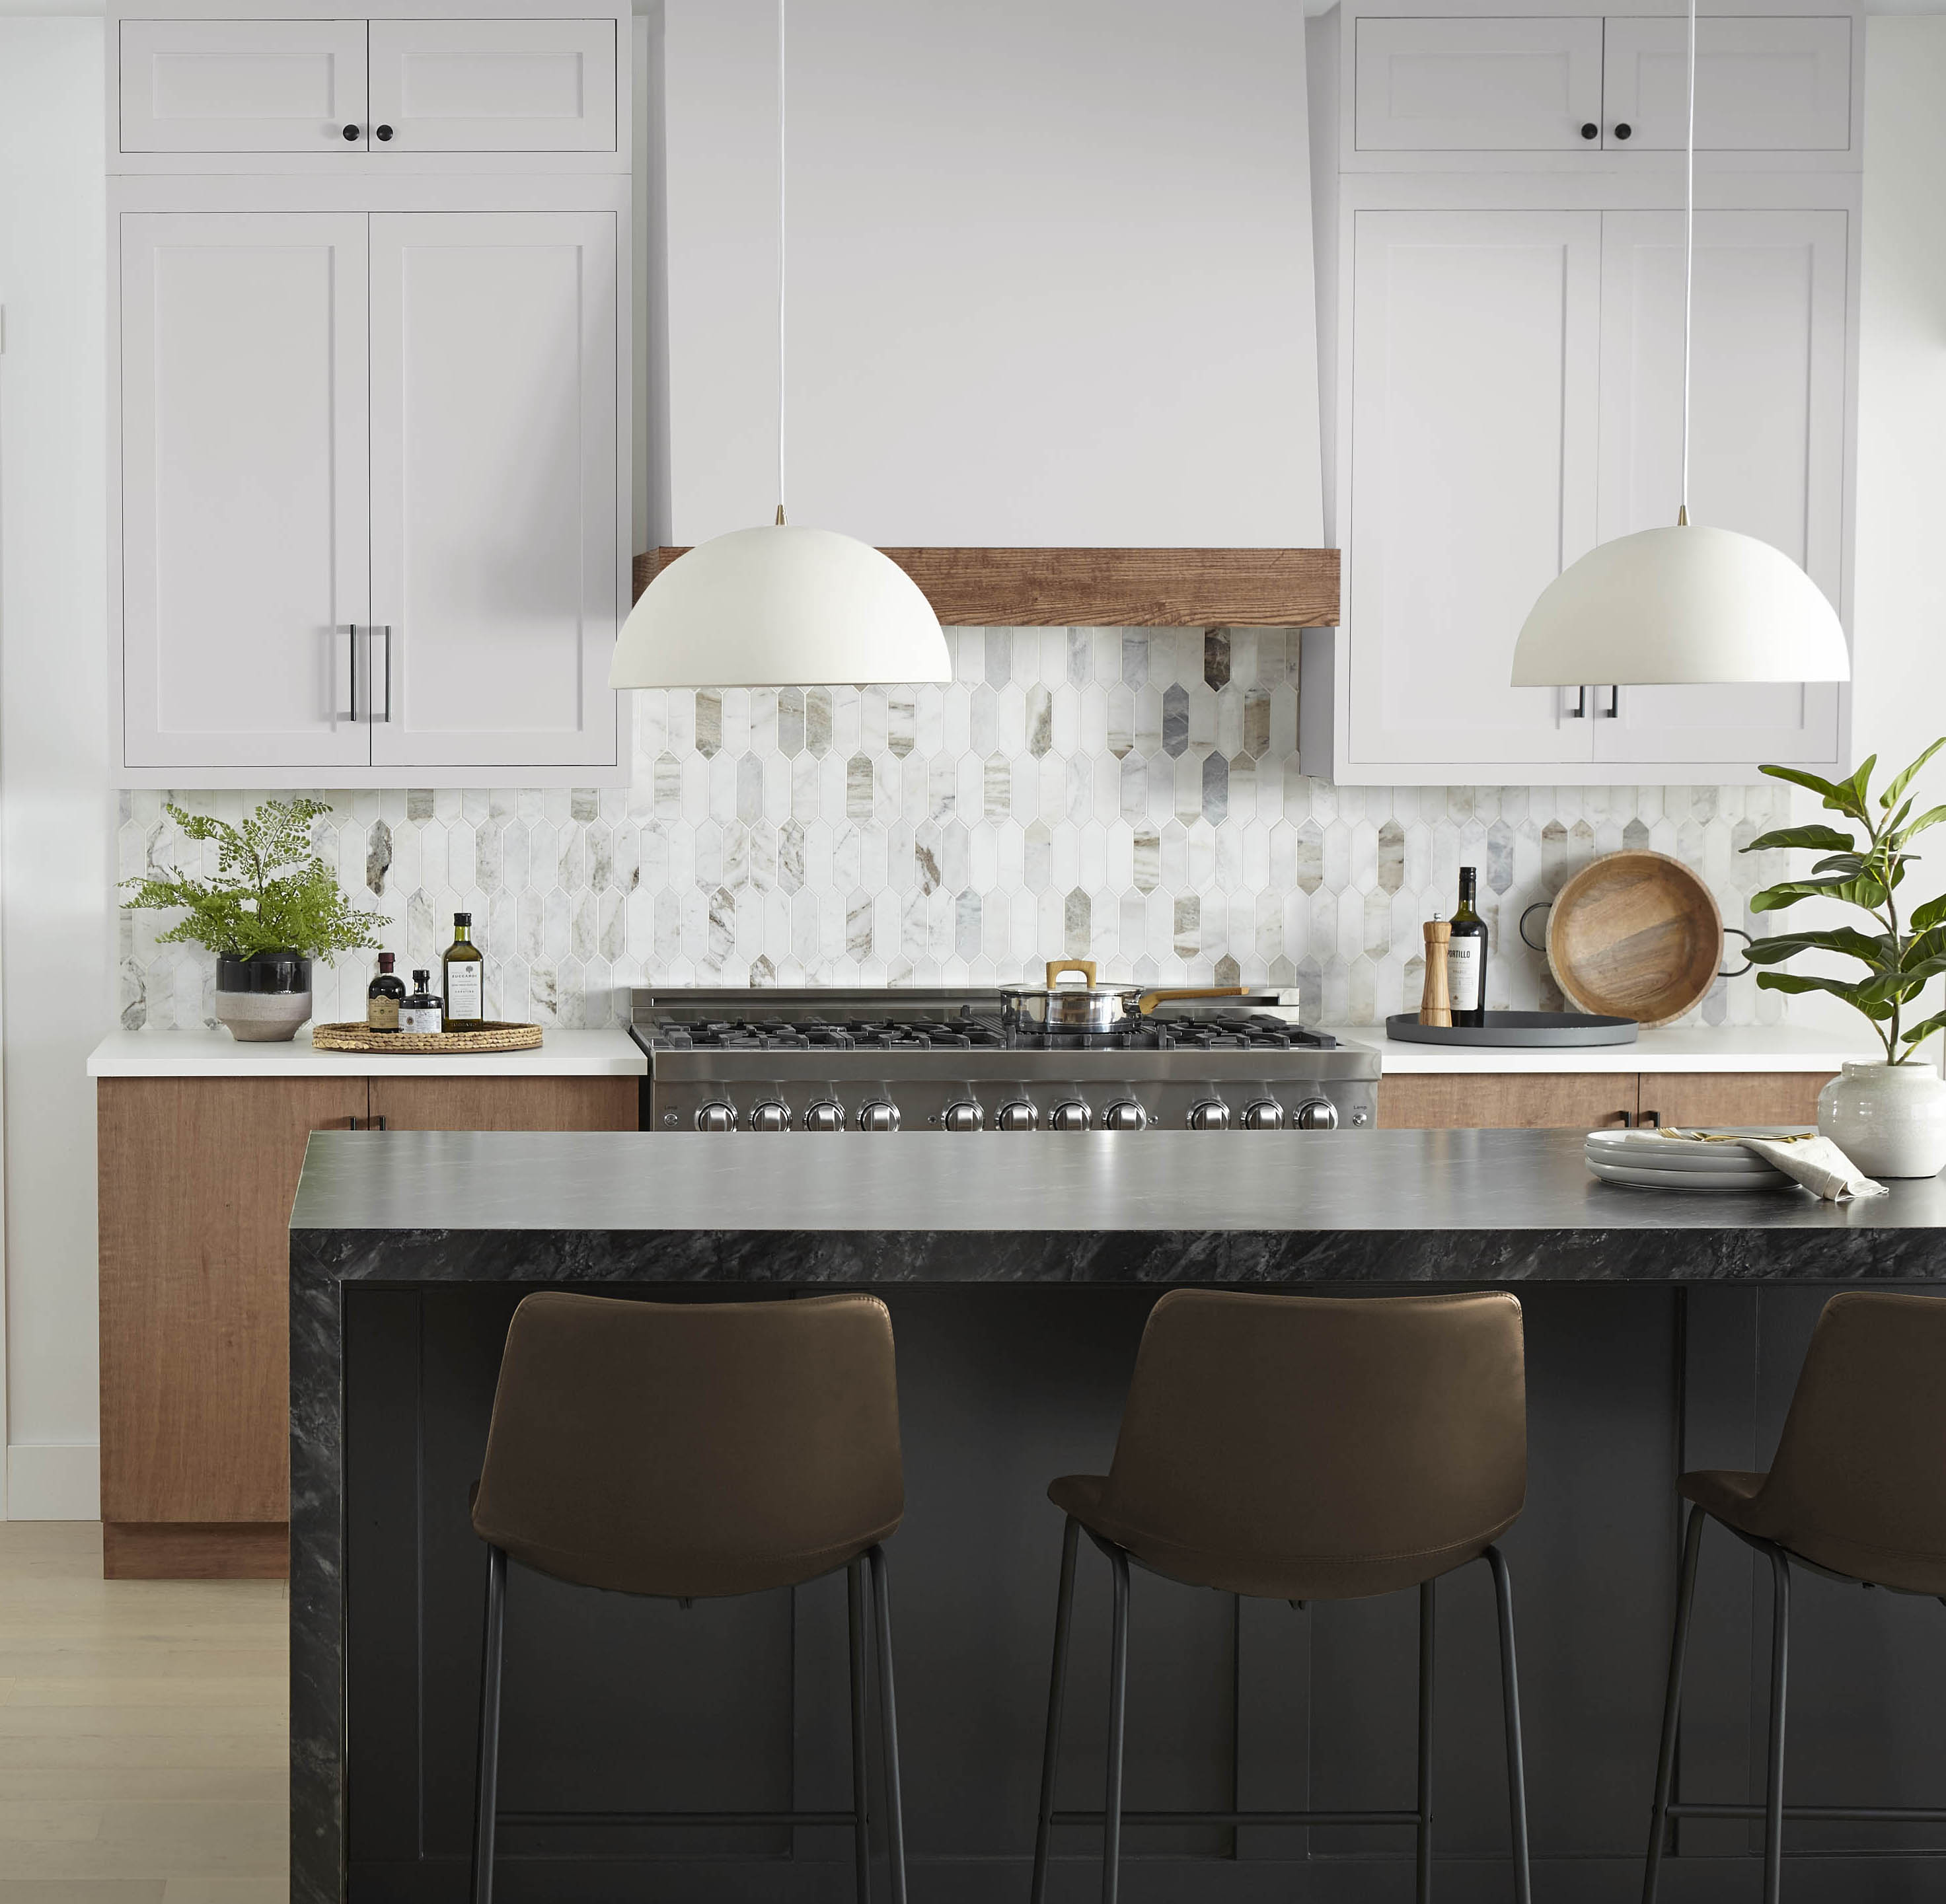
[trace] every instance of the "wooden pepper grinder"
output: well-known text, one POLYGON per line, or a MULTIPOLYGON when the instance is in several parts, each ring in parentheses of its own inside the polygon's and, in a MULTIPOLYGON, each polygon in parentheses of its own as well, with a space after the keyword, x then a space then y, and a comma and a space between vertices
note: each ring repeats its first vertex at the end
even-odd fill
POLYGON ((1448 951, 1451 929, 1450 923, 1436 918, 1425 923, 1424 984, 1418 1020, 1422 1025, 1450 1027, 1452 1017, 1448 973, 1448 951))

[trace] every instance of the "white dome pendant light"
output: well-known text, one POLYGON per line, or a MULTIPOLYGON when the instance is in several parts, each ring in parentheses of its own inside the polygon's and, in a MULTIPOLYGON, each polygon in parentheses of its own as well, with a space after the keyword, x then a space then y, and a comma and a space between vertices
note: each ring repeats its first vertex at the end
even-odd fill
POLYGON ((1694 201, 1696 6, 1689 0, 1681 497, 1677 525, 1634 533, 1599 545, 1571 566, 1544 590, 1520 630, 1510 680, 1515 687, 1832 681, 1850 678, 1849 654, 1841 625, 1829 601, 1800 566, 1770 544, 1747 535, 1688 523, 1694 201))
POLYGON ((731 687, 946 682, 952 671, 942 628, 922 592, 904 572, 873 547, 832 531, 785 525, 785 3, 778 0, 778 497, 776 524, 730 532, 699 545, 663 569, 635 603, 618 636, 608 682, 611 687, 731 687))

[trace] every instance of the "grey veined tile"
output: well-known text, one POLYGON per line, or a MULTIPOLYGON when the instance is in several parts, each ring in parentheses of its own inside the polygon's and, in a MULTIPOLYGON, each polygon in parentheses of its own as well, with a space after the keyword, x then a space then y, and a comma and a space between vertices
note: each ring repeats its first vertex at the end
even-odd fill
POLYGON ((1172 684, 1162 695, 1161 750, 1173 758, 1181 758, 1189 745, 1189 697, 1187 690, 1179 683, 1172 684))

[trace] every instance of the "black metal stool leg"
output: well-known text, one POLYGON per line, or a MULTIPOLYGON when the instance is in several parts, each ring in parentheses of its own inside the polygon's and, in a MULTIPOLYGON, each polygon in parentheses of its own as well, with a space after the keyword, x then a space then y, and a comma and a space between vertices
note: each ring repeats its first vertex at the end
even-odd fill
POLYGON ((1416 1904, 1429 1904, 1432 1887, 1432 1801, 1433 1699, 1435 1658, 1435 1582, 1429 1579, 1420 1587, 1417 1776, 1416 1904))
POLYGON ((471 1904, 490 1904, 493 1883, 507 1556, 503 1551, 490 1545, 481 1675, 478 1751, 471 1877, 471 1904))
POLYGON ((855 1881, 857 1904, 870 1904, 870 1855, 868 1819, 868 1775, 865 1731, 866 1699, 864 1618, 863 1601, 862 1560, 854 1559, 846 1569, 849 1656, 855 1881))
POLYGON ((1107 1550, 1113 1574, 1113 1607, 1106 1794, 1104 1814, 1103 1904, 1117 1904, 1119 1882, 1126 1705, 1129 1581, 1127 1557, 1118 1547, 1107 1550))
POLYGON ((1043 1904, 1048 1873, 1069 1636, 1071 1622, 1072 1597, 1080 1523, 1070 1515, 1065 1522, 1035 1848, 1030 1904, 1043 1904))
POLYGON ((1515 1904, 1531 1904, 1530 1853, 1511 1580, 1506 1561, 1497 1547, 1489 1545, 1484 1553, 1494 1583, 1500 1647, 1504 1733, 1508 1773, 1510 1827, 1515 1904))
POLYGON ((1656 1904, 1667 1828, 1667 1812, 1672 1798, 1683 1671, 1705 1515, 1700 1506, 1691 1506, 1686 1526, 1681 1566, 1643 1893, 1643 1904, 1656 1904))
POLYGON ((1774 1606, 1770 1714, 1765 1830, 1763 1896, 1765 1904, 1778 1904, 1781 1895, 1782 1813, 1790 1610, 1790 1572, 1788 1559, 1782 1549, 1771 1545, 1768 1550, 1773 1568, 1774 1606))
POLYGON ((887 1838, 892 1904, 907 1904, 906 1869, 889 1601, 885 1557, 882 1548, 875 1544, 868 1553, 876 1615, 882 1736, 887 1800, 887 1838))

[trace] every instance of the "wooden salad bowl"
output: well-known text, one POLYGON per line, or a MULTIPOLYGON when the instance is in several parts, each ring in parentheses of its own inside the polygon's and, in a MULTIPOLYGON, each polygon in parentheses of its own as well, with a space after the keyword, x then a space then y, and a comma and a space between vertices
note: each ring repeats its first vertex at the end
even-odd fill
POLYGON ((1555 896, 1549 919, 1545 950, 1555 979, 1565 998, 1583 1012, 1632 1018, 1651 1026, 1669 1023, 1696 1008, 1709 991, 1722 962, 1725 930, 1715 896, 1700 876, 1677 859, 1651 850, 1625 850, 1597 859, 1575 874, 1555 896))

